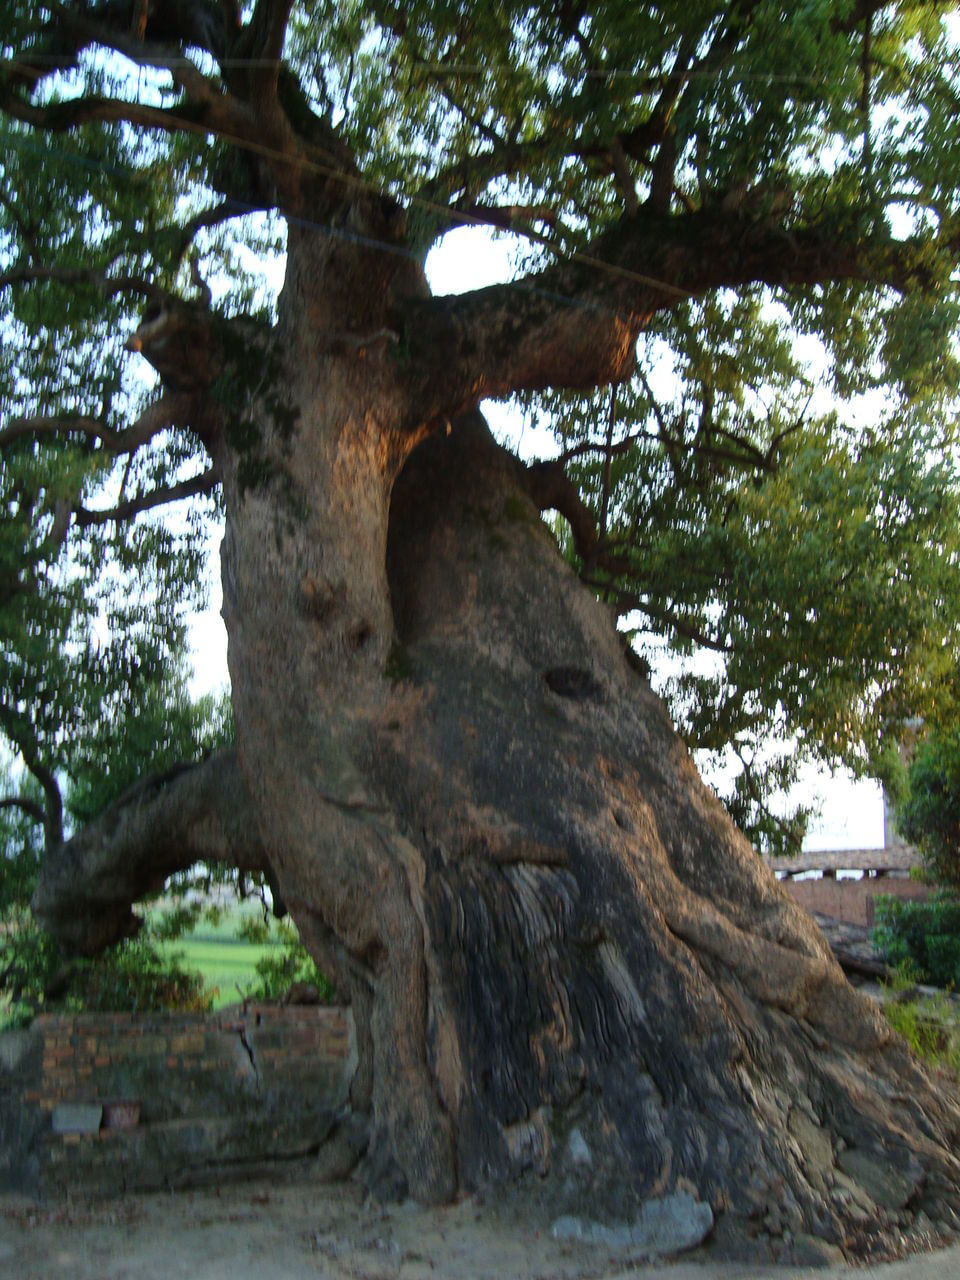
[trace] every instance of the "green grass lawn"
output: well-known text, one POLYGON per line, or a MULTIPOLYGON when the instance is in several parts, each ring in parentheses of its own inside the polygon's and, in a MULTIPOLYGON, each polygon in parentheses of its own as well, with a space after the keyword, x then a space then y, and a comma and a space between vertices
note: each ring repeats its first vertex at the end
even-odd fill
POLYGON ((221 940, 191 936, 161 945, 164 953, 180 955, 183 968, 201 973, 206 988, 211 991, 216 990, 212 1007, 217 1008, 239 1001, 247 989, 253 986, 256 981, 255 967, 258 961, 273 950, 274 944, 254 945, 238 940, 221 940))
POLYGON ((247 990, 256 984, 255 967, 259 960, 273 951, 278 943, 252 944, 236 936, 243 919, 248 916, 261 917, 262 909, 258 902, 249 900, 228 907, 215 923, 208 919, 201 919, 193 930, 179 939, 161 944, 162 950, 169 955, 179 954, 183 968, 201 973, 206 989, 216 992, 212 1007, 217 1008, 240 1001, 247 990))

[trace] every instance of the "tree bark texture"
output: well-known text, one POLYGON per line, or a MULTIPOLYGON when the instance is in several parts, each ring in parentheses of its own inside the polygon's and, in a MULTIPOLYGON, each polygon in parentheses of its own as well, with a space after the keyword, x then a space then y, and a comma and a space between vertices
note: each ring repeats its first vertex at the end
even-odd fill
MULTIPOLYGON (((310 950, 353 1006, 361 1049, 352 1106, 370 1117, 363 1176, 377 1191, 439 1202, 480 1186, 524 1184, 546 1213, 629 1220, 648 1199, 686 1190, 712 1205, 716 1239, 742 1251, 759 1239, 789 1256, 790 1242, 814 1234, 856 1254, 924 1241, 960 1226, 959 1110, 954 1090, 922 1072, 870 1003, 850 988, 813 921, 791 901, 703 784, 658 699, 630 664, 611 618, 567 568, 539 514, 527 469, 496 445, 463 388, 448 405, 463 416, 415 415, 424 378, 412 376, 390 307, 426 295, 418 272, 300 232, 291 226, 287 282, 273 335, 209 349, 232 380, 228 410, 208 402, 203 431, 223 483, 228 522, 222 551, 224 609, 237 729, 237 756, 222 765, 243 792, 187 844, 241 864, 269 866, 310 950)), ((74 841, 53 858, 37 900, 38 913, 78 946, 85 928, 64 906, 85 862, 63 875, 74 841)), ((130 878, 90 908, 88 946, 126 931, 130 878)), ((614 325, 597 362, 620 366, 624 337, 614 325)), ((164 374, 174 391, 186 354, 164 374)), ((172 820, 154 811, 153 838, 172 820)))

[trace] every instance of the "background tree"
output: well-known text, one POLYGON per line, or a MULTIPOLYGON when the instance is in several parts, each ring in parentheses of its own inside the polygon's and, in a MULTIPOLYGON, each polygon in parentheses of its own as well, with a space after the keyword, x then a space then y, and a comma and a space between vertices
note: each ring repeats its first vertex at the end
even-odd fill
POLYGON ((933 727, 919 738, 906 769, 901 771, 896 799, 897 826, 904 839, 917 846, 932 877, 955 894, 960 886, 960 732, 954 722, 933 727))
MULTIPOLYGON (((360 1048, 351 1104, 370 1121, 362 1175, 377 1190, 442 1200, 462 1188, 529 1176, 542 1207, 627 1217, 643 1199, 694 1188, 729 1244, 783 1250, 812 1233, 856 1253, 958 1226, 957 1101, 913 1064, 707 790, 596 595, 677 639, 721 651, 721 673, 682 689, 689 732, 748 754, 765 718, 837 755, 869 751, 875 724, 916 705, 955 658, 953 414, 958 172, 956 42, 940 4, 639 4, 255 3, 104 2, 6 7, 2 28, 4 368, 3 489, 11 521, 5 641, 26 682, 9 703, 21 726, 42 721, 44 608, 66 608, 57 661, 84 655, 114 562, 154 595, 122 623, 144 642, 128 669, 166 661, 192 544, 147 516, 172 500, 217 491, 226 515, 222 576, 237 747, 140 785, 64 844, 52 830, 33 909, 64 943, 90 953, 137 929, 133 900, 196 859, 271 872, 314 958, 351 1000, 360 1048), (422 266, 430 246, 463 222, 519 231, 528 247, 511 282, 453 297, 431 296, 422 266), (476 406, 514 393, 559 423, 562 459, 528 468, 494 444, 476 406), (802 342, 819 343, 839 407, 812 399, 802 342), (280 241, 287 250, 278 299, 257 279, 257 259, 280 241), (565 518, 584 586, 562 560, 539 512, 565 518), (138 392, 144 356, 158 381, 138 392)), ((52 731, 39 770, 69 770, 52 731)))

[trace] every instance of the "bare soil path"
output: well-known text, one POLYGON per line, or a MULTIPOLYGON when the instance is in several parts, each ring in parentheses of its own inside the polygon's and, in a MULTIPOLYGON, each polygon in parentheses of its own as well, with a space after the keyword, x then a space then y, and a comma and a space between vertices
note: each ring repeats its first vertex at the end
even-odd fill
POLYGON ((7 1280, 257 1280, 562 1280, 798 1280, 945 1280, 960 1275, 960 1246, 900 1262, 857 1268, 810 1269, 796 1266, 755 1266, 693 1259, 648 1263, 602 1248, 558 1241, 518 1220, 471 1201, 440 1210, 371 1205, 352 1186, 281 1185, 265 1181, 196 1191, 129 1197, 97 1205, 75 1204, 45 1209, 13 1196, 0 1197, 0 1274, 7 1280))

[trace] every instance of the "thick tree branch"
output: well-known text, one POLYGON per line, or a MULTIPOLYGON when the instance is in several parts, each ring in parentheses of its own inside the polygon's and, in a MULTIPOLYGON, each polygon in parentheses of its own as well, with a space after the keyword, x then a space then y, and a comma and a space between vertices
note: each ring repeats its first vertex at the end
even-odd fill
MULTIPOLYGON (((266 65, 273 63, 278 69, 283 53, 286 31, 294 0, 258 0, 250 25, 259 35, 258 44, 261 58, 266 65)), ((273 71, 273 81, 276 86, 276 70, 273 71)))
POLYGON ((871 124, 871 93, 873 20, 871 14, 865 18, 861 64, 862 85, 860 107, 862 117, 864 182, 868 197, 872 183, 873 167, 871 124))
POLYGON ((235 217, 239 217, 265 206, 258 206, 245 203, 241 206, 236 200, 228 199, 198 213, 183 226, 175 255, 175 261, 179 264, 187 252, 197 234, 202 230, 217 226, 235 217))
POLYGON ((610 402, 604 452, 604 464, 602 498, 599 526, 602 539, 607 536, 608 528, 609 506, 612 487, 612 457, 613 435, 615 430, 617 401, 616 394, 616 386, 610 389, 610 402))
POLYGON ((42 788, 45 800, 42 819, 45 837, 45 847, 48 851, 63 840, 63 805, 61 791, 55 775, 40 759, 35 744, 19 742, 17 744, 26 767, 42 788))
POLYGON ((547 387, 588 388, 621 381, 633 371, 635 339, 658 311, 675 306, 678 298, 693 297, 718 288, 763 284, 772 287, 808 285, 837 280, 859 281, 904 291, 934 283, 937 254, 960 258, 960 235, 949 240, 869 238, 857 227, 800 227, 784 230, 745 199, 735 208, 664 217, 645 208, 597 239, 588 251, 514 282, 462 294, 412 301, 405 316, 404 339, 409 354, 411 405, 424 417, 454 416, 481 399, 547 387))
POLYGON ((157 108, 95 94, 43 105, 35 105, 11 90, 9 84, 13 72, 23 69, 18 62, 11 60, 0 64, 0 109, 13 118, 51 132, 63 132, 88 123, 122 123, 169 132, 184 130, 217 132, 216 121, 206 122, 207 109, 198 110, 182 104, 172 108, 157 108))
POLYGON ((67 51, 48 66, 36 65, 29 50, 0 64, 0 110, 21 121, 58 133, 92 122, 125 123, 147 129, 218 136, 223 142, 248 152, 254 165, 267 169, 278 190, 265 200, 263 178, 253 181, 259 206, 280 202, 287 212, 302 214, 341 205, 348 190, 340 179, 356 172, 354 158, 335 130, 313 113, 294 76, 281 62, 292 0, 261 0, 248 26, 241 29, 236 5, 168 0, 150 4, 143 40, 137 27, 137 12, 131 0, 114 0, 84 14, 55 4, 54 43, 67 51), (91 94, 62 101, 34 102, 29 95, 44 77, 92 43, 116 50, 140 66, 167 70, 185 99, 167 108, 91 94), (184 52, 191 46, 204 49, 221 63, 223 81, 204 74, 184 52))
MULTIPOLYGON (((634 215, 638 212, 639 206, 635 183, 628 163, 626 154, 619 138, 614 138, 609 150, 610 162, 613 174, 623 197, 625 209, 628 215, 634 215)), ((672 190, 672 168, 670 177, 672 190)))
POLYGON ((110 522, 127 520, 139 514, 194 496, 211 493, 219 482, 218 468, 212 467, 201 473, 175 485, 160 487, 119 503, 112 508, 101 510, 75 509, 73 521, 80 528, 103 525, 110 522))
POLYGON ((296 95, 294 128, 288 113, 291 74, 283 69, 282 53, 292 0, 261 0, 247 26, 241 29, 238 6, 229 2, 164 0, 149 5, 145 28, 132 0, 113 0, 92 12, 79 13, 62 5, 54 6, 59 29, 77 50, 94 43, 117 51, 141 67, 167 70, 186 101, 163 109, 91 95, 39 106, 15 91, 19 86, 35 87, 39 77, 27 53, 0 66, 0 106, 17 118, 54 132, 74 128, 89 121, 125 122, 147 128, 215 135, 265 161, 291 207, 300 204, 300 180, 308 152, 320 146, 320 154, 312 157, 327 166, 342 171, 352 159, 333 132, 311 113, 302 94, 296 95), (223 80, 206 75, 185 54, 188 47, 200 47, 219 62, 223 80))
POLYGON ((556 510, 569 522, 577 554, 588 564, 593 558, 598 546, 598 534, 593 514, 581 497, 579 488, 570 480, 559 460, 531 464, 527 469, 525 477, 526 486, 532 500, 540 511, 556 510))
POLYGON ((169 428, 188 425, 193 404, 192 396, 182 395, 166 395, 143 411, 131 426, 123 430, 114 430, 98 419, 77 415, 33 415, 11 419, 0 431, 0 451, 16 441, 29 436, 61 436, 80 435, 117 455, 131 454, 169 428))
POLYGON ((203 303, 187 302, 167 295, 160 303, 147 309, 138 328, 126 344, 129 350, 143 355, 159 374, 169 392, 194 396, 194 404, 201 404, 195 397, 207 392, 228 366, 234 367, 241 358, 258 359, 263 356, 257 345, 268 331, 257 322, 243 319, 225 319, 211 311, 203 303))
POLYGON ((175 6, 133 0, 126 3, 109 3, 85 14, 57 2, 51 6, 61 32, 68 33, 77 50, 94 44, 117 52, 139 67, 164 69, 174 74, 188 62, 183 51, 189 45, 202 48, 216 57, 217 53, 209 30, 190 18, 200 16, 204 8, 203 2, 183 7, 175 14, 161 12, 165 7, 168 11, 175 6))
MULTIPOLYGON (((882 10, 889 7, 889 0, 858 0, 851 9, 841 17, 834 18, 831 22, 831 29, 837 33, 850 34, 882 10)), ((926 0, 932 6, 936 4, 938 0, 926 0)))
POLYGON ((90 955, 137 931, 141 923, 131 910, 131 904, 161 889, 168 877, 199 862, 218 863, 253 872, 268 872, 271 863, 258 835, 257 817, 241 778, 234 751, 223 751, 194 766, 183 766, 138 784, 94 822, 48 853, 31 906, 37 919, 69 949, 90 955))
POLYGON ((42 805, 26 796, 7 796, 0 799, 0 810, 15 808, 22 810, 38 824, 43 825, 45 821, 45 812, 42 805))
POLYGON ((67 37, 80 48, 93 42, 114 49, 140 65, 164 65, 174 55, 180 58, 187 47, 201 48, 219 61, 223 59, 229 39, 229 26, 235 26, 237 15, 234 7, 229 15, 227 7, 212 0, 103 0, 84 13, 60 3, 51 4, 55 20, 55 39, 62 43, 67 37))
POLYGON ((130 275, 115 277, 108 276, 107 272, 112 264, 108 263, 105 267, 73 268, 63 268, 35 265, 14 267, 0 274, 0 289, 12 285, 51 282, 69 284, 88 284, 108 296, 114 296, 126 293, 159 300, 170 297, 168 291, 143 277, 130 275))
POLYGON ((63 803, 59 785, 53 772, 38 761, 27 761, 27 767, 40 784, 44 792, 46 803, 44 819, 44 825, 46 848, 51 848, 63 839, 63 803))
MULTIPOLYGON (((518 231, 529 238, 540 239, 529 231, 530 224, 539 222, 554 228, 558 225, 558 218, 555 210, 550 205, 491 205, 464 200, 451 206, 451 216, 473 225, 487 225, 508 231, 518 231)), ((552 242, 543 237, 541 242, 547 244, 552 242)))

